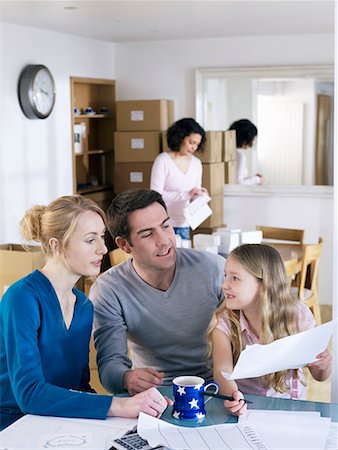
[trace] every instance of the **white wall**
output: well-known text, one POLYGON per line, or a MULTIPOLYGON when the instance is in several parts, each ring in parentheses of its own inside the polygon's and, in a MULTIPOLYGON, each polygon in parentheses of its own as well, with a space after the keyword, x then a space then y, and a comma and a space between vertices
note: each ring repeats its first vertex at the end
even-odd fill
POLYGON ((126 100, 168 98, 175 100, 175 119, 187 116, 195 117, 195 70, 199 68, 278 65, 321 64, 334 62, 334 34, 325 35, 287 36, 279 36, 240 38, 231 38, 143 43, 130 43, 116 45, 118 99, 126 100))
POLYGON ((111 44, 9 24, 2 22, 1 107, 0 214, 0 242, 20 242, 17 225, 25 210, 34 203, 45 203, 60 195, 72 192, 70 96, 70 76, 112 78, 117 80, 117 99, 171 98, 175 100, 175 117, 195 116, 195 68, 207 67, 333 63, 333 35, 254 37, 147 43, 111 44), (33 63, 47 64, 56 80, 57 99, 53 113, 45 120, 28 120, 21 111, 17 97, 17 84, 19 75, 24 66, 33 63))
POLYGON ((27 208, 36 203, 45 204, 58 196, 72 193, 71 113, 70 94, 70 76, 76 76, 114 79, 116 75, 115 52, 115 45, 71 36, 4 23, 2 23, 1 99, 1 113, 0 132, 1 136, 0 163, 1 186, 0 191, 0 242, 20 242, 18 223, 27 208), (56 103, 52 113, 46 120, 28 120, 22 112, 17 98, 17 84, 20 73, 26 64, 44 64, 52 71, 56 85, 56 103))

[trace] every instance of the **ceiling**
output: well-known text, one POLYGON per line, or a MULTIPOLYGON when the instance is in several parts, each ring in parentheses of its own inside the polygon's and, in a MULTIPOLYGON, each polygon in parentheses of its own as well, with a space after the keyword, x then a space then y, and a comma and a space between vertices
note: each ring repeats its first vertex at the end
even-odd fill
POLYGON ((325 1, 305 0, 265 0, 261 1, 251 0, 187 1, 165 0, 147 1, 116 1, 112 0, 100 1, 54 1, 50 0, 38 1, 26 1, 0 0, 1 21, 115 43, 149 41, 154 41, 247 36, 280 35, 291 34, 295 35, 325 33, 334 33, 334 0, 325 1))

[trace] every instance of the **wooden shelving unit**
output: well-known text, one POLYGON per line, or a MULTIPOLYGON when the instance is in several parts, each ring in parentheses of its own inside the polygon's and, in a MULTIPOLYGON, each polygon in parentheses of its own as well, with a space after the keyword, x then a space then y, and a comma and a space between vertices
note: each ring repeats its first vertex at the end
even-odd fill
POLYGON ((87 78, 71 77, 71 110, 73 141, 73 192, 90 197, 106 210, 113 196, 114 152, 115 110, 115 81, 111 80, 87 78), (96 114, 86 114, 85 110, 90 107, 96 114), (75 127, 77 136, 75 140, 75 127))

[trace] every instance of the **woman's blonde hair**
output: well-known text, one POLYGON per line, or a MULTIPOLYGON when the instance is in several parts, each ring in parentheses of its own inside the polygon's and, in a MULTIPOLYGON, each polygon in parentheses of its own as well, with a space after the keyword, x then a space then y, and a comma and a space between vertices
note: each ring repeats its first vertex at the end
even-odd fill
MULTIPOLYGON (((248 272, 258 280, 261 286, 262 325, 259 340, 260 344, 267 344, 284 337, 297 333, 297 318, 294 299, 291 297, 288 279, 282 258, 276 249, 268 245, 260 244, 243 244, 232 251, 229 256, 234 259, 248 272)), ((224 301, 214 314, 207 331, 207 336, 209 345, 210 353, 212 352, 212 333, 217 325, 219 315, 226 309, 230 324, 230 339, 232 347, 233 363, 235 365, 243 348, 241 336, 240 315, 240 310, 228 310, 224 301)), ((286 379, 287 371, 281 371, 265 376, 263 383, 265 387, 271 387, 280 392, 284 392, 287 390, 286 379)))
POLYGON ((98 213, 102 218, 104 223, 106 223, 106 216, 103 210, 92 200, 78 195, 64 196, 52 201, 48 206, 36 205, 27 210, 19 225, 20 232, 23 238, 27 240, 32 240, 41 243, 42 249, 46 256, 50 256, 52 252, 49 242, 51 238, 56 238, 61 246, 61 250, 65 248, 69 239, 76 227, 79 215, 84 212, 91 211, 98 213))

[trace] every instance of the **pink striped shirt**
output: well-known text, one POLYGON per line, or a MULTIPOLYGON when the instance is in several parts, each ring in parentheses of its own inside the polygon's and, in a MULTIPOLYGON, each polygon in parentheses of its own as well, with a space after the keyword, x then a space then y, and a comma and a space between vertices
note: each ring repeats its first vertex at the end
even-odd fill
MULTIPOLYGON (((298 373, 298 379, 293 376, 294 370, 289 370, 286 381, 289 390, 282 394, 277 392, 272 388, 265 388, 261 383, 263 377, 252 378, 244 379, 236 381, 239 390, 244 393, 253 394, 262 396, 299 399, 305 399, 306 395, 306 387, 299 381, 304 379, 303 371, 299 368, 298 373)), ((309 329, 315 327, 315 320, 309 308, 302 301, 297 301, 296 306, 298 317, 298 331, 301 332, 309 329)), ((259 340, 257 336, 250 328, 243 311, 240 311, 240 321, 243 349, 248 345, 259 343, 259 340)), ((226 336, 230 337, 230 322, 228 318, 228 314, 225 309, 218 319, 217 329, 221 330, 226 336)))

